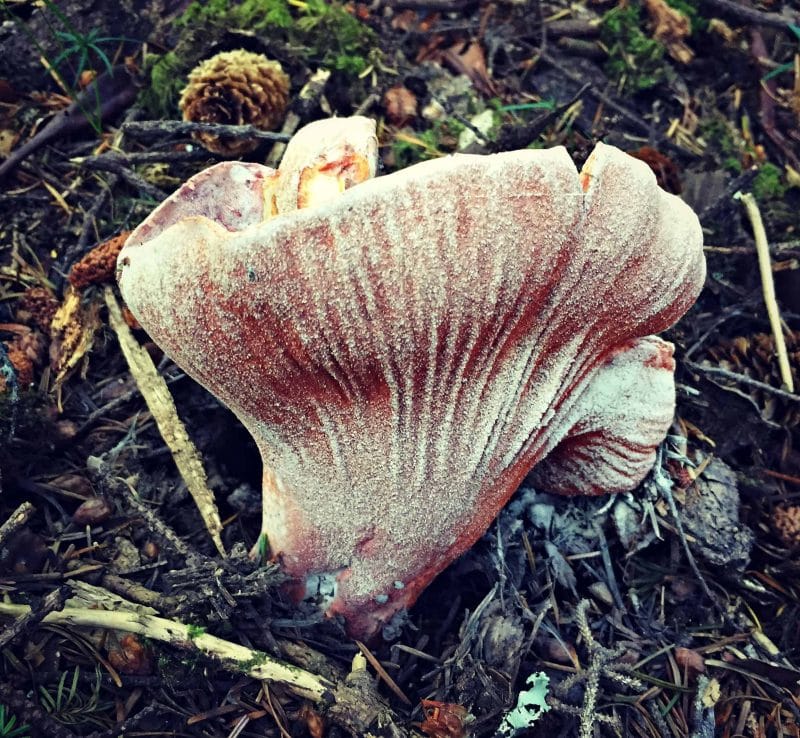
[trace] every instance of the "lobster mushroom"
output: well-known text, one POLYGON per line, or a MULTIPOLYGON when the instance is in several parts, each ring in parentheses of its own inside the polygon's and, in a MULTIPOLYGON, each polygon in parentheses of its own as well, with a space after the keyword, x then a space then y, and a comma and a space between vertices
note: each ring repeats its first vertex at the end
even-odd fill
POLYGON ((416 599, 433 578, 480 537, 531 469, 540 488, 567 494, 598 494, 633 489, 647 473, 674 414, 673 346, 652 335, 672 325, 694 302, 703 284, 705 268, 699 220, 684 202, 660 189, 647 164, 600 143, 579 174, 564 148, 444 157, 375 178, 377 145, 373 121, 358 117, 313 122, 292 139, 279 169, 225 161, 191 178, 132 233, 118 259, 120 289, 133 314, 176 363, 232 409, 254 437, 263 459, 263 535, 300 596, 316 596, 328 614, 344 616, 350 635, 369 639, 416 599))

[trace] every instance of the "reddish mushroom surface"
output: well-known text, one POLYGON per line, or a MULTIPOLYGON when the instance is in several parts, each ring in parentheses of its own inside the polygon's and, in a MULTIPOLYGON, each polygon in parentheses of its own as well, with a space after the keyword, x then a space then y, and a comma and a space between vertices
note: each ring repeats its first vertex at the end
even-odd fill
POLYGON ((399 610, 410 606, 432 578, 480 537, 532 467, 541 487, 564 493, 603 493, 633 488, 646 474, 674 413, 672 346, 650 335, 671 326, 693 303, 704 281, 700 223, 685 203, 659 189, 648 165, 600 143, 579 175, 564 148, 446 157, 375 179, 374 125, 359 118, 314 123, 291 142, 279 172, 254 164, 222 163, 192 178, 132 234, 119 258, 121 292, 138 320, 180 366, 232 408, 253 435, 264 459, 263 528, 273 554, 303 592, 323 594, 326 611, 345 616, 350 634, 369 638, 399 610))

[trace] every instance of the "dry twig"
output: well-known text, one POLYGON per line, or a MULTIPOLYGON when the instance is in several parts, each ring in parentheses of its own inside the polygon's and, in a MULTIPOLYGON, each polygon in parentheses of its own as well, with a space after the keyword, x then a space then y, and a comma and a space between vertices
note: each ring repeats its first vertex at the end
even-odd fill
POLYGON ((63 607, 64 601, 64 591, 60 588, 52 591, 47 594, 36 609, 28 608, 26 612, 20 613, 12 624, 4 628, 0 633, 0 648, 4 648, 21 634, 36 625, 50 613, 63 607))
MULTIPOLYGON (((703 3, 710 6, 716 10, 730 15, 737 18, 737 20, 752 24, 781 29, 786 29, 788 24, 792 23, 793 19, 789 16, 776 13, 770 13, 758 10, 733 0, 703 0, 703 3)), ((795 15, 794 22, 798 20, 795 15)))
POLYGON ((720 367, 708 366, 685 360, 684 364, 690 368, 708 374, 714 374, 739 383, 755 387, 763 391, 789 401, 796 402, 800 401, 800 395, 788 392, 747 376, 740 373, 730 371, 720 367))
POLYGON ((777 304, 767 237, 757 202, 751 193, 743 193, 737 198, 741 200, 752 225, 756 247, 761 278, 763 295, 774 339, 782 382, 790 393, 794 393, 794 385, 785 341, 783 333, 779 309, 777 304))
POLYGON ((0 527, 0 546, 2 546, 3 542, 13 533, 21 527, 30 517, 35 510, 34 506, 29 502, 22 503, 0 527))
POLYGON ((189 122, 174 120, 152 120, 150 121, 131 121, 124 124, 122 130, 125 135, 136 138, 162 138, 167 135, 187 135, 200 132, 209 133, 235 138, 252 138, 273 141, 288 141, 290 137, 283 133, 263 130, 250 125, 229 125, 213 123, 189 122))
POLYGON ((297 95, 291 110, 287 115, 281 130, 281 138, 275 143, 265 161, 266 165, 273 167, 277 167, 286 149, 286 142, 289 141, 299 126, 306 108, 313 106, 318 102, 331 75, 330 71, 326 69, 318 69, 310 78, 297 95))
MULTIPOLYGON (((299 695, 315 701, 322 701, 334 685, 314 674, 272 658, 267 654, 205 633, 203 628, 139 612, 98 610, 90 608, 65 607, 61 612, 52 612, 44 617, 43 622, 78 627, 99 628, 132 633, 187 649, 192 649, 219 660, 228 668, 259 680, 266 680, 283 684, 299 695)), ((31 614, 31 608, 25 605, 0 603, 0 614, 22 617, 31 614)))

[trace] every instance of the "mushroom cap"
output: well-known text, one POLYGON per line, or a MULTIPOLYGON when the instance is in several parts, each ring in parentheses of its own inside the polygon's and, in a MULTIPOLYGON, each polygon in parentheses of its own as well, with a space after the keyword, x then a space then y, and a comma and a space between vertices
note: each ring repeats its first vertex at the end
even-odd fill
MULTIPOLYGON (((220 213, 220 201, 186 203, 193 179, 134 232, 120 256, 120 287, 134 315, 175 361, 231 408, 254 435, 265 463, 264 526, 273 553, 302 588, 325 595, 327 611, 345 615, 350 633, 368 638, 399 609, 410 606, 432 578, 480 537, 532 467, 553 451, 549 476, 555 489, 581 481, 557 453, 597 402, 626 403, 637 393, 617 394, 602 385, 602 373, 634 388, 637 370, 658 390, 652 402, 636 401, 637 411, 617 413, 631 428, 616 432, 617 448, 632 459, 614 476, 613 491, 634 487, 647 471, 646 459, 666 432, 674 403, 670 351, 656 339, 640 340, 673 324, 694 301, 705 279, 702 236, 696 216, 681 200, 660 190, 648 165, 600 143, 580 176, 564 148, 446 157, 356 185, 335 198, 265 220, 257 205, 275 172, 252 165, 218 165, 210 171, 225 200, 240 203, 236 214, 220 213), (626 441, 642 433, 640 448, 626 441)), ((610 411, 595 416, 596 426, 615 414, 610 411)))
POLYGON ((600 494, 630 490, 633 480, 642 480, 653 466, 657 447, 663 439, 673 419, 675 402, 673 345, 655 336, 647 336, 622 345, 600 365, 584 387, 583 392, 576 392, 568 398, 561 412, 563 436, 553 435, 553 450, 546 450, 544 459, 533 468, 528 481, 540 490, 567 495, 586 494, 600 494))

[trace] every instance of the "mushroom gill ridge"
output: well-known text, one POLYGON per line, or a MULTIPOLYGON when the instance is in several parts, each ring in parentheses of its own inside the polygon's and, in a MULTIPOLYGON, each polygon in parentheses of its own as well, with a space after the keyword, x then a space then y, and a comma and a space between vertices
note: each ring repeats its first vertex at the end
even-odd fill
MULTIPOLYGON (((694 302, 704 276, 700 229, 694 214, 680 200, 659 190, 648 167, 611 147, 599 145, 580 178, 565 150, 521 151, 485 156, 456 156, 424 163, 354 186, 332 201, 231 231, 200 215, 183 216, 148 240, 131 240, 120 258, 122 294, 141 323, 179 365, 233 409, 255 437, 265 462, 264 527, 271 549, 291 577, 315 586, 324 579, 330 591, 329 612, 345 614, 351 633, 368 636, 396 611, 411 604, 432 578, 482 534, 528 472, 595 411, 593 398, 612 396, 624 370, 600 371, 622 353, 637 367, 654 359, 636 341, 671 325, 694 302), (590 389, 599 375, 612 392, 590 389)), ((670 380, 660 382, 659 424, 675 391, 670 380)), ((554 462, 549 477, 564 466, 554 462)))

